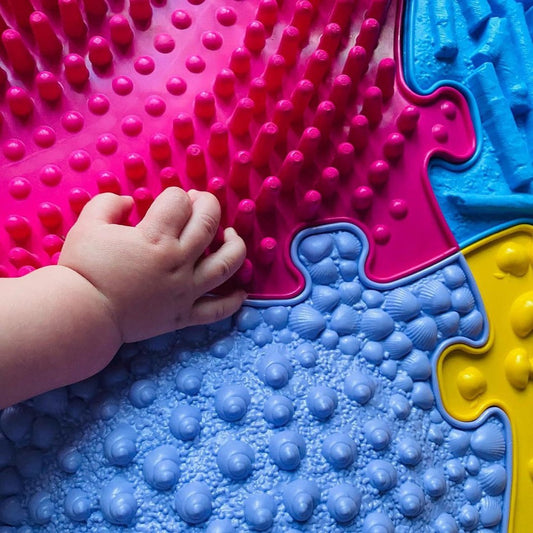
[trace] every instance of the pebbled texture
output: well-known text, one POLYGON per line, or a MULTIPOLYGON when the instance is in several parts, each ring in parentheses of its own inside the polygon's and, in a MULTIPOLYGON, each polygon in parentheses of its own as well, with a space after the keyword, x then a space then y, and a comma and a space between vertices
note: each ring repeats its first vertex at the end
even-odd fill
POLYGON ((451 342, 481 342, 488 328, 478 294, 463 258, 458 255, 410 278, 385 286, 369 281, 362 269, 369 247, 361 231, 347 225, 305 231, 294 244, 294 258, 310 281, 310 294, 300 301, 265 308, 244 307, 234 320, 125 346, 111 365, 94 378, 3 411, 0 417, 0 487, 4 497, 0 505, 0 520, 13 525, 31 524, 34 531, 118 531, 126 524, 129 530, 196 531, 196 525, 211 531, 375 531, 379 524, 386 531, 477 529, 505 530, 506 517, 502 512, 509 488, 508 451, 505 429, 498 417, 490 417, 478 429, 455 429, 439 414, 432 378, 440 349, 451 342), (337 276, 324 283, 321 267, 329 259, 337 276))

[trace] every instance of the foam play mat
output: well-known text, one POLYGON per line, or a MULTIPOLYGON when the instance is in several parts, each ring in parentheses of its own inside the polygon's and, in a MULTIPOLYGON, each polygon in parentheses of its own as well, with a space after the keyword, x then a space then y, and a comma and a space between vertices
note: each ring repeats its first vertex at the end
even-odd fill
POLYGON ((89 199, 102 191, 132 195, 136 204, 128 223, 136 224, 162 189, 171 186, 212 191, 222 206, 221 228, 233 226, 247 244, 247 258, 230 284, 245 288, 250 297, 234 317, 208 326, 194 327, 122 347, 108 367, 95 376, 0 411, 0 532, 344 532, 526 532, 531 528, 533 488, 532 355, 533 311, 533 160, 533 1, 519 0, 0 0, 0 159, 0 276, 17 277, 57 261, 66 234, 89 199))

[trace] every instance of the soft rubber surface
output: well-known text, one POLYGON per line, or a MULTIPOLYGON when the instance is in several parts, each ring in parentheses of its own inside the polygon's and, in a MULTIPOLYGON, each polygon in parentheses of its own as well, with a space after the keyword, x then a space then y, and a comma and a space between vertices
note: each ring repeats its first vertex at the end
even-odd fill
POLYGON ((368 281, 362 269, 369 246, 361 232, 348 225, 314 230, 299 238, 294 249, 312 288, 310 296, 298 304, 263 308, 245 307, 234 320, 206 328, 197 328, 123 348, 114 363, 96 379, 39 397, 24 406, 3 410, 0 423, 3 432, 0 485, 11 495, 0 504, 0 519, 13 523, 43 524, 43 530, 77 531, 114 530, 112 524, 128 525, 132 531, 156 530, 173 531, 207 525, 209 531, 288 530, 323 531, 371 531, 381 523, 384 531, 449 531, 451 527, 485 526, 498 529, 507 521, 502 511, 507 495, 507 448, 503 424, 492 418, 476 430, 454 428, 439 415, 431 380, 440 348, 451 342, 475 343, 486 335, 487 328, 478 294, 461 255, 410 278, 384 287, 368 281))
POLYGON ((297 295, 303 288, 303 280, 289 258, 290 242, 300 228, 333 220, 350 220, 362 227, 371 242, 368 276, 381 281, 394 280, 423 268, 457 251, 457 244, 444 221, 427 182, 427 165, 434 154, 456 162, 465 161, 474 152, 475 138, 466 102, 456 90, 444 87, 431 96, 416 96, 403 83, 399 54, 401 7, 397 2, 337 0, 315 5, 305 0, 278 5, 272 0, 236 4, 194 2, 179 10, 170 3, 151 7, 148 1, 132 2, 129 9, 112 4, 106 15, 97 17, 83 12, 75 0, 59 0, 59 14, 46 8, 37 22, 15 3, 4 15, 11 25, 18 15, 32 30, 6 30, 3 34, 11 72, 5 100, 2 140, 7 193, 0 207, 4 228, 0 233, 0 262, 4 275, 18 275, 56 260, 64 235, 87 200, 101 190, 133 194, 137 207, 131 221, 136 222, 163 187, 174 184, 214 191, 223 205, 222 226, 234 225, 248 244, 248 261, 235 280, 255 298, 285 298, 297 295), (60 35, 54 55, 40 41, 43 26, 60 35))
POLYGON ((531 2, 516 2, 512 0, 489 2, 485 0, 449 2, 445 0, 415 0, 407 4, 404 49, 406 77, 410 86, 419 92, 433 91, 438 84, 460 84, 470 100, 479 141, 477 155, 466 167, 461 179, 457 180, 455 168, 451 173, 446 167, 434 166, 430 172, 433 189, 454 235, 460 243, 470 243, 501 225, 520 218, 531 218, 532 198, 530 192, 530 185, 533 174, 531 151, 533 87, 532 68, 533 48, 533 11, 531 2), (449 52, 443 55, 444 48, 449 52))
POLYGON ((529 157, 533 9, 530 2, 419 0, 403 3, 381 1, 201 3, 123 2, 3 2, 0 11, 10 29, 1 36, 6 79, 1 138, 3 159, 0 247, 1 275, 15 276, 56 260, 65 233, 88 197, 106 189, 135 195, 135 222, 161 188, 172 184, 210 189, 224 204, 223 226, 234 224, 248 242, 248 261, 234 282, 245 285, 255 298, 233 321, 161 337, 122 349, 111 366, 95 378, 3 411, 0 416, 0 524, 1 531, 236 531, 259 530, 288 531, 525 531, 529 526, 530 472, 526 432, 528 423, 530 227, 514 228, 492 235, 496 226, 530 215, 531 162, 529 157), (515 298, 518 311, 502 312, 501 284, 507 284, 504 300, 515 298), (494 268, 492 243, 506 242, 494 268), (481 239, 461 257, 457 244, 481 239), (356 224, 319 228, 320 224, 339 220, 356 224), (38 7, 46 16, 30 15, 38 7))

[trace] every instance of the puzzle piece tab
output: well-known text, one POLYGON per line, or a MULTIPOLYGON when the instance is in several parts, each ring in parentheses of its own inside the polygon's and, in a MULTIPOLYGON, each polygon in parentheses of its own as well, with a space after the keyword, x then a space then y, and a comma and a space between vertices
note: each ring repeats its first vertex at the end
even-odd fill
MULTIPOLYGON (((488 408, 495 407, 503 411, 509 422, 508 440, 512 437, 512 460, 513 470, 509 509, 509 531, 524 531, 529 529, 533 515, 528 504, 533 493, 533 430, 530 420, 530 413, 533 406, 533 388, 530 384, 533 352, 532 332, 533 328, 533 295, 531 289, 533 281, 532 255, 533 245, 533 225, 518 225, 494 234, 481 240, 464 250, 465 257, 476 281, 486 309, 491 330, 476 347, 454 345, 447 349, 439 359, 437 376, 444 408, 455 419, 464 422, 476 421, 488 408)), ((487 448, 499 446, 488 434, 487 448)))
POLYGON ((350 224, 307 229, 295 238, 292 256, 308 282, 308 293, 300 299, 266 307, 244 306, 233 321, 184 330, 124 347, 108 369, 84 382, 45 394, 0 414, 0 522, 47 531, 145 531, 155 524, 165 531, 194 531, 205 527, 208 532, 273 531, 333 531, 405 533, 413 531, 504 530, 506 517, 502 511, 510 482, 505 460, 509 454, 502 422, 492 417, 475 430, 459 430, 444 420, 437 408, 432 380, 435 356, 443 344, 465 339, 474 344, 482 338, 484 322, 476 289, 463 257, 458 254, 435 266, 389 285, 375 284, 364 273, 369 244, 361 231, 350 224), (500 444, 487 451, 487 442, 500 444))

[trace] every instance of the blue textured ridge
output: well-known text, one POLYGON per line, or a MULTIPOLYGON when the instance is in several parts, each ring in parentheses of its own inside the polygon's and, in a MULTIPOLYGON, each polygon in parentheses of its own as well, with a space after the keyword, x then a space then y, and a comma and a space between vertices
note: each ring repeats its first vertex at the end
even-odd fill
POLYGON ((497 227, 506 227, 518 219, 531 218, 533 199, 531 182, 533 178, 533 9, 531 3, 512 0, 460 0, 453 2, 442 0, 409 0, 406 7, 404 25, 403 59, 406 81, 418 93, 431 93, 437 86, 452 85, 464 93, 469 103, 478 141, 475 157, 457 168, 438 160, 432 163, 429 172, 432 187, 450 228, 461 245, 466 245, 490 233, 497 227))
POLYGON ((338 224, 301 232, 292 250, 307 280, 306 292, 296 300, 263 307, 247 304, 234 318, 208 327, 192 328, 123 347, 109 367, 89 380, 44 395, 0 412, 0 524, 0 532, 189 531, 227 532, 246 531, 355 531, 359 532, 458 531, 505 530, 509 480, 508 460, 510 448, 503 418, 488 415, 479 426, 454 427, 439 410, 438 392, 432 383, 435 361, 442 348, 452 342, 482 343, 487 333, 486 317, 464 260, 459 255, 399 282, 385 285, 372 284, 363 273, 369 247, 361 231, 349 225, 338 224))

